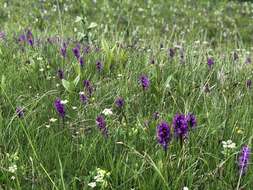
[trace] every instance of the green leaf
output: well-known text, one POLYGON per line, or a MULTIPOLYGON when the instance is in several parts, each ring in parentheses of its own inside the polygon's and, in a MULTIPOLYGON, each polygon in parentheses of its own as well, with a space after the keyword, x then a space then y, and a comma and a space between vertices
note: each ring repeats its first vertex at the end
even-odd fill
POLYGON ((6 86, 6 79, 5 75, 2 75, 1 82, 1 89, 5 90, 6 86))
POLYGON ((165 83, 165 88, 169 88, 170 86, 170 81, 172 80, 173 76, 171 74, 167 79, 165 83))
POLYGON ((81 69, 79 64, 75 63, 73 65, 75 71, 78 76, 81 75, 81 69))
POLYGON ((62 83, 63 87, 68 91, 71 92, 74 88, 73 87, 73 83, 70 82, 64 79, 63 78, 62 83))
POLYGON ((80 75, 78 75, 73 81, 73 85, 76 86, 77 86, 77 85, 80 80, 80 75))
POLYGON ((88 29, 91 29, 97 27, 97 23, 93 22, 92 21, 88 27, 88 29))

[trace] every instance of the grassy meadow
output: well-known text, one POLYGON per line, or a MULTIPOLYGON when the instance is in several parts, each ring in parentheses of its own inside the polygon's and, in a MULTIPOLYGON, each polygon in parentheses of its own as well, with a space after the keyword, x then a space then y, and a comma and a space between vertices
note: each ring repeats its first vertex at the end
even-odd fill
POLYGON ((249 190, 253 188, 253 171, 251 151, 253 143, 253 1, 203 0, 23 0, 0 0, 0 190, 73 190, 166 190, 249 190))

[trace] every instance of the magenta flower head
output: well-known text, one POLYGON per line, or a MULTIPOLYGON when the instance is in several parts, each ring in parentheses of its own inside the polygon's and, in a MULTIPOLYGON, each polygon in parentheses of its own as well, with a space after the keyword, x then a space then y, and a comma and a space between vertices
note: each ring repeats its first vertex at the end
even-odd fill
POLYGON ((17 107, 16 109, 16 113, 19 118, 22 118, 24 115, 24 109, 20 107, 17 107))
POLYGON ((60 98, 57 98, 54 103, 54 106, 56 110, 60 116, 60 117, 64 118, 65 116, 65 107, 63 103, 62 103, 60 98))
POLYGON ((141 75, 139 79, 140 84, 143 88, 143 90, 147 90, 149 88, 150 84, 149 78, 145 75, 141 75))
POLYGON ((168 144, 171 139, 170 132, 170 126, 164 121, 162 122, 159 124, 158 123, 157 130, 157 138, 158 142, 162 145, 165 151, 167 150, 168 144))
POLYGON ((116 107, 121 108, 124 106, 125 102, 123 98, 122 97, 118 97, 115 101, 115 103, 116 107))
POLYGON ((186 121, 187 121, 188 128, 193 128, 197 125, 197 121, 195 116, 193 114, 189 113, 186 117, 186 121))
POLYGON ((88 80, 84 80, 83 83, 86 91, 87 91, 89 95, 90 97, 93 92, 93 87, 90 81, 88 80))
POLYGON ((214 60, 212 58, 208 58, 207 61, 207 63, 210 70, 211 68, 214 64, 214 60))
POLYGON ((64 71, 61 69, 60 69, 57 71, 59 79, 62 80, 64 77, 64 71))
POLYGON ((80 57, 80 46, 78 43, 75 48, 72 49, 74 55, 78 60, 80 57))
POLYGON ((245 174, 247 170, 249 164, 250 152, 250 148, 246 145, 247 146, 243 146, 243 147, 240 154, 239 161, 239 168, 240 174, 245 174))
POLYGON ((188 126, 186 118, 184 114, 176 114, 173 119, 173 122, 174 132, 176 136, 176 137, 180 138, 181 142, 183 140, 187 137, 188 131, 188 126))
POLYGON ((249 90, 252 86, 252 79, 251 81, 250 79, 246 81, 246 85, 248 89, 249 87, 249 90))
POLYGON ((103 135, 107 137, 108 135, 108 130, 106 126, 106 122, 103 116, 101 115, 99 115, 96 119, 96 123, 98 127, 102 133, 103 135))
POLYGON ((99 72, 101 72, 103 67, 102 63, 100 62, 102 61, 97 61, 96 63, 96 67, 99 72))
POLYGON ((60 50, 61 54, 63 57, 64 58, 66 58, 67 50, 67 44, 64 42, 60 50))

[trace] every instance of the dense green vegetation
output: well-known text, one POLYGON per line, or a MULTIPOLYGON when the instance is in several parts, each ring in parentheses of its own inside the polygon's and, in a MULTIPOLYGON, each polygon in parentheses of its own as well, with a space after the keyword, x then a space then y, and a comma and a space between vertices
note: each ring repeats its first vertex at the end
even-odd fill
POLYGON ((145 0, 141 1, 119 0, 58 0, 54 1, 42 0, 38 1, 28 0, 0 0, 0 189, 135 189, 151 190, 170 189, 251 189, 253 185, 252 156, 241 153, 243 147, 252 147, 253 126, 252 56, 253 52, 253 3, 248 2, 217 0, 203 1, 185 0, 145 0), (183 122, 187 122, 187 133, 181 137, 175 126, 176 114, 187 115, 190 113, 196 118, 196 125, 191 126, 186 116, 183 122), (170 138, 166 152, 159 140, 157 130, 163 120, 169 124, 170 138), (122 106, 118 101, 123 98, 122 106), (242 171, 242 165, 248 169, 242 171))

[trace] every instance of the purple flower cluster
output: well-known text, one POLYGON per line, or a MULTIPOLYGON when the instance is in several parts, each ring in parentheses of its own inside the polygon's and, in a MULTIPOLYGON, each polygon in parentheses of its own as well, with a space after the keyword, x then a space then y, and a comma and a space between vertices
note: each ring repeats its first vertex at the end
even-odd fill
POLYGON ((197 124, 196 117, 192 114, 190 113, 186 115, 182 114, 176 114, 173 119, 173 124, 175 136, 181 140, 182 143, 183 141, 183 140, 187 138, 188 132, 190 128, 194 128, 197 124))
POLYGON ((60 98, 57 98, 54 103, 54 106, 56 110, 60 116, 60 117, 64 118, 65 116, 65 108, 64 103, 63 105, 60 98))
POLYGON ((22 44, 24 44, 26 42, 31 46, 35 45, 34 44, 34 40, 33 35, 31 31, 32 30, 28 30, 26 34, 21 34, 18 39, 18 42, 22 44))
POLYGON ((119 97, 115 100, 115 104, 117 108, 122 108, 123 107, 125 103, 123 98, 122 97, 119 97))
POLYGON ((247 146, 243 146, 243 147, 240 154, 239 161, 239 168, 240 174, 245 174, 249 164, 250 152, 250 148, 247 146))
POLYGON ((162 145, 165 151, 167 150, 168 144, 171 139, 170 132, 170 127, 168 123, 164 121, 162 121, 162 122, 158 124, 157 129, 157 138, 158 142, 162 145))
POLYGON ((212 58, 208 58, 207 60, 207 64, 209 68, 210 70, 214 64, 214 60, 212 58))
POLYGON ((174 130, 176 137, 179 137, 181 139, 185 139, 187 137, 188 131, 188 127, 187 120, 184 114, 177 114, 174 116, 173 123, 174 130))
POLYGON ((108 130, 106 126, 106 122, 103 116, 101 115, 99 115, 96 119, 96 123, 103 135, 107 137, 108 135, 108 130))
MULTIPOLYGON (((190 128, 194 128, 195 127, 197 123, 196 118, 193 114, 190 113, 186 115, 182 114, 176 114, 173 119, 173 125, 175 137, 180 139, 181 143, 183 143, 183 140, 186 139, 190 128)), ((166 151, 168 142, 171 140, 171 136, 170 127, 167 123, 163 121, 164 122, 159 123, 157 127, 157 137, 158 141, 164 148, 166 151)), ((156 112, 153 114, 157 117, 158 112, 156 112)))
POLYGON ((147 90, 148 89, 150 85, 150 81, 148 77, 145 75, 141 75, 139 79, 140 85, 142 86, 143 90, 147 90))

